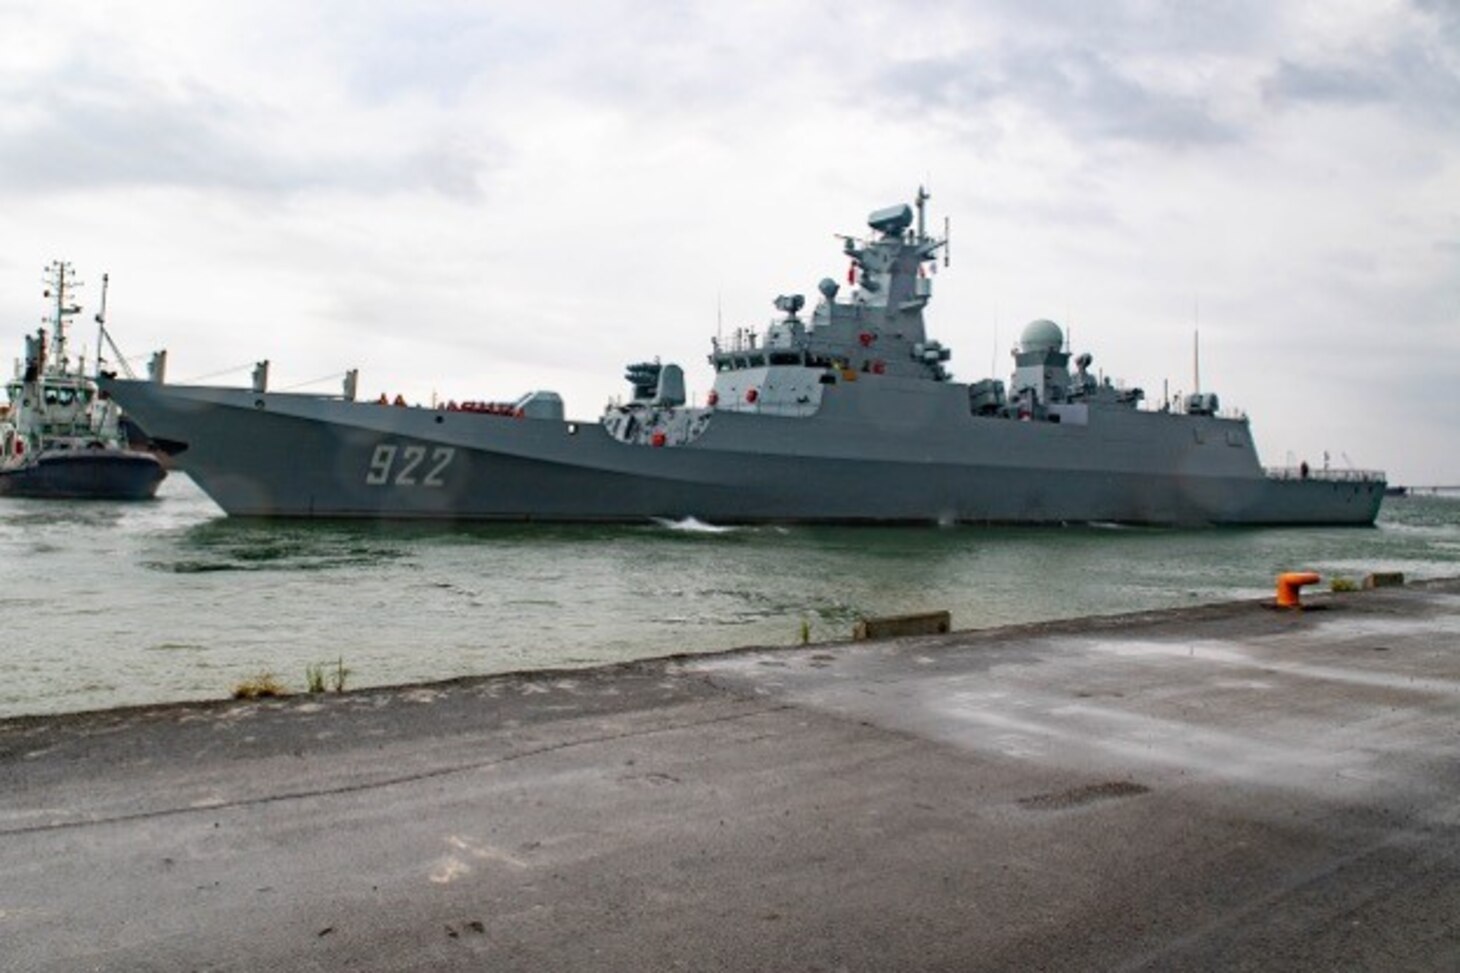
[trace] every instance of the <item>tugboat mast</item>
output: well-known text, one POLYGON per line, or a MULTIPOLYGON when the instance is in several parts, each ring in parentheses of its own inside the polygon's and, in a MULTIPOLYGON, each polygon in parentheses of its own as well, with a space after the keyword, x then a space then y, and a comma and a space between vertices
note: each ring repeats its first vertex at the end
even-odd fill
POLYGON ((55 309, 52 324, 54 332, 54 359, 59 369, 63 372, 68 364, 66 320, 81 311, 81 306, 67 303, 70 290, 82 286, 81 282, 74 280, 74 270, 69 262, 56 260, 46 269, 44 281, 49 287, 43 296, 55 298, 55 309))

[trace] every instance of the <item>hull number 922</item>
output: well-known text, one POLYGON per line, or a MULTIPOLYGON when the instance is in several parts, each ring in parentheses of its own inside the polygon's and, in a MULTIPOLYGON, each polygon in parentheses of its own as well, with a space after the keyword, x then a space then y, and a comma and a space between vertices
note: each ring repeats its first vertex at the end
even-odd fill
POLYGON ((420 486, 438 488, 444 485, 442 474, 453 461, 456 450, 452 447, 431 447, 420 444, 381 443, 375 447, 365 479, 366 485, 379 485, 420 486))

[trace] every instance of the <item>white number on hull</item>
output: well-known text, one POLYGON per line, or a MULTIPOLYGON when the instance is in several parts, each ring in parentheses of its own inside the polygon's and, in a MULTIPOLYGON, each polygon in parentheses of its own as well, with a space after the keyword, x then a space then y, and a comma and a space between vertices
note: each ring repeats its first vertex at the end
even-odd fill
POLYGON ((391 443, 381 443, 375 447, 365 479, 366 485, 380 485, 423 486, 437 488, 444 486, 442 475, 454 458, 456 450, 452 447, 438 447, 432 448, 418 444, 407 444, 403 448, 391 443), (425 475, 418 478, 417 471, 427 460, 429 454, 431 464, 425 475))
POLYGON ((393 444, 378 444, 374 451, 366 479, 367 485, 381 485, 388 482, 390 470, 398 448, 393 444))
POLYGON ((403 451, 403 464, 402 468, 395 478, 395 484, 400 485, 412 486, 417 484, 414 474, 416 467, 420 465, 426 454, 426 447, 418 445, 406 445, 403 451))
POLYGON ((444 485, 440 475, 455 457, 455 447, 437 447, 432 453, 432 458, 435 463, 422 481, 425 486, 434 487, 440 487, 444 485))

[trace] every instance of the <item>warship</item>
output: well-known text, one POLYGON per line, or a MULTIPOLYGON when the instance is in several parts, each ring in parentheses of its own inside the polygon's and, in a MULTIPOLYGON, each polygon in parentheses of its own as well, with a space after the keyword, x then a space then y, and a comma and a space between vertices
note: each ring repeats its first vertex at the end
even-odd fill
MULTIPOLYGON (((94 379, 87 374, 84 355, 72 362, 68 345, 68 319, 81 311, 73 300, 77 286, 70 263, 55 261, 46 269, 46 296, 52 303, 49 334, 44 326, 26 338, 24 359, 16 362, 14 376, 7 386, 8 404, 0 409, 0 496, 54 499, 140 500, 153 498, 167 472, 157 456, 131 446, 118 405, 100 393, 94 379)), ((95 316, 99 329, 98 352, 106 336, 103 289, 103 310, 95 316)))
POLYGON ((1092 374, 1090 354, 1072 355, 1061 327, 1043 318, 1027 325, 1015 350, 1010 380, 953 381, 949 349, 927 335, 924 317, 939 259, 946 265, 948 237, 928 234, 923 189, 913 202, 871 212, 866 237, 842 236, 848 286, 823 278, 813 310, 799 293, 775 297, 776 315, 764 330, 744 329, 712 342, 713 387, 702 404, 687 401, 683 368, 656 360, 627 366, 632 397, 609 406, 598 422, 567 420, 560 396, 538 390, 510 402, 407 406, 403 400, 356 401, 357 373, 347 372, 342 394, 269 391, 267 362, 259 362, 251 389, 167 384, 160 366, 148 381, 104 377, 101 383, 226 513, 237 516, 615 522, 692 518, 722 524, 768 522, 1233 525, 1372 525, 1387 485, 1381 472, 1262 468, 1246 416, 1222 412, 1216 395, 1203 391, 1147 408, 1142 392, 1092 374))

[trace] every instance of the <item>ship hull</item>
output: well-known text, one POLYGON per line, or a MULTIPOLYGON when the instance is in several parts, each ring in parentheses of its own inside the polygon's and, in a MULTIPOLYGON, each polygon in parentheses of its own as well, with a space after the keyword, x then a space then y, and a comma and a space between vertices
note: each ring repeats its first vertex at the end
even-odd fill
POLYGON ((814 417, 717 412, 694 442, 660 448, 618 441, 600 425, 361 404, 310 396, 110 380, 104 385, 228 514, 238 516, 602 522, 693 517, 720 523, 794 522, 1043 524, 1081 522, 1148 524, 1371 525, 1383 495, 1383 481, 1279 480, 1262 475, 1243 424, 1212 418, 1201 423, 1131 410, 1077 427, 972 417, 953 395, 910 408, 895 381, 842 402, 831 396, 814 417))
POLYGON ((107 448, 41 454, 35 461, 0 471, 0 496, 42 499, 117 500, 131 501, 153 499, 166 472, 159 460, 151 454, 107 448))

